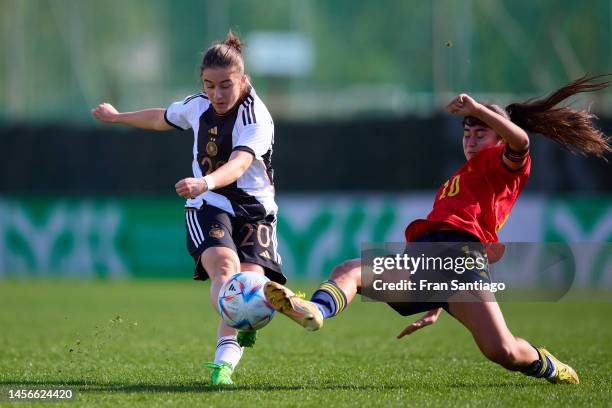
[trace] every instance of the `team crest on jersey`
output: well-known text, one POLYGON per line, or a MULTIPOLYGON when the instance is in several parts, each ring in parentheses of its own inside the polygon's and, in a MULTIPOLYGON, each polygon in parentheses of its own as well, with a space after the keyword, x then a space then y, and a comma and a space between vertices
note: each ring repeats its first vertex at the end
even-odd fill
POLYGON ((213 141, 209 141, 206 146, 206 152, 209 156, 213 157, 217 155, 218 151, 218 148, 215 142, 213 141))
POLYGON ((223 229, 218 224, 214 224, 216 225, 213 225, 209 232, 209 236, 216 239, 220 239, 224 237, 225 233, 223 229))
POLYGON ((206 152, 208 156, 213 157, 217 155, 218 153, 218 147, 216 143, 216 137, 218 133, 217 125, 213 127, 209 129, 208 128, 208 132, 211 136, 211 140, 207 143, 206 148, 206 152))

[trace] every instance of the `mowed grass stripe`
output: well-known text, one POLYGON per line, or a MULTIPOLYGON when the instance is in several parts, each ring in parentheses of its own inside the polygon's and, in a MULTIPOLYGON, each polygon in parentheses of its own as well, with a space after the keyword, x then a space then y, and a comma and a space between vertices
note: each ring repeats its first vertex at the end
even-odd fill
MULTIPOLYGON (((280 315, 261 331, 256 347, 247 350, 234 376, 237 387, 222 390, 209 386, 208 371, 200 366, 214 355, 217 318, 210 309, 207 284, 188 281, 69 282, 65 281, 0 281, 0 387, 32 388, 68 386, 77 392, 76 405, 99 406, 186 406, 248 406, 263 404, 275 406, 538 406, 554 404, 558 406, 608 406, 611 391, 612 353, 611 303, 502 303, 510 329, 517 335, 544 346, 577 369, 582 382, 578 387, 556 386, 504 370, 481 356, 468 332, 450 316, 444 314, 437 324, 401 340, 394 338, 413 319, 400 317, 384 304, 356 300, 339 316, 327 321, 321 332, 309 333, 280 315)), ((292 286, 309 294, 317 287, 313 284, 292 286)))

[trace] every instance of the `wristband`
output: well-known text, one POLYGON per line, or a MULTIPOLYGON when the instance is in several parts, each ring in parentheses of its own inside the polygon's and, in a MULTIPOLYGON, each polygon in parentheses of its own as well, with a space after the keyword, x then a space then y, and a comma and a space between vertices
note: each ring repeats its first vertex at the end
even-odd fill
POLYGON ((215 184, 211 176, 210 175, 206 175, 208 176, 203 177, 205 182, 206 182, 208 191, 214 190, 215 186, 215 184))
POLYGON ((517 151, 511 148, 508 143, 506 143, 504 149, 504 156, 509 160, 516 163, 521 163, 529 153, 529 148, 526 149, 522 151, 517 151))

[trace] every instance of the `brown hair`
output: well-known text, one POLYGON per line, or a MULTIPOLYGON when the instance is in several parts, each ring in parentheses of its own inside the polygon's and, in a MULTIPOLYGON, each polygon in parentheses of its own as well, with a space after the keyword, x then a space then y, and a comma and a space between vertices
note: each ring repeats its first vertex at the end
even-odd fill
MULTIPOLYGON (((473 116, 465 116, 462 120, 462 127, 471 126, 483 126, 489 128, 489 125, 488 125, 479 119, 473 116)), ((506 110, 498 105, 495 104, 485 103, 484 106, 488 109, 498 114, 508 120, 510 120, 510 117, 506 110)), ((498 139, 501 139, 501 136, 498 135, 498 139)))
POLYGON ((242 49, 243 45, 239 37, 230 30, 227 35, 224 41, 213 44, 206 52, 200 66, 200 76, 205 68, 218 68, 237 67, 241 73, 244 73, 244 62, 242 54, 242 49))
POLYGON ((541 134, 560 144, 569 150, 584 155, 593 155, 606 160, 605 155, 612 151, 610 144, 610 138, 601 131, 593 126, 592 119, 597 117, 587 109, 581 110, 574 110, 569 106, 556 106, 561 102, 576 94, 584 92, 594 92, 608 87, 612 82, 611 80, 604 80, 612 74, 591 76, 586 75, 559 89, 544 98, 527 100, 521 103, 512 103, 505 108, 514 123, 528 131, 541 134))

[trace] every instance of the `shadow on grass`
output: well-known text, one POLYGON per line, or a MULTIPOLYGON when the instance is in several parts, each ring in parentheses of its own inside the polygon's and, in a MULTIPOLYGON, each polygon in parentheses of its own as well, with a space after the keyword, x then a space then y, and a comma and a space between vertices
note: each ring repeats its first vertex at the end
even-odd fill
MULTIPOLYGON (((82 380, 66 381, 44 381, 0 381, 0 386, 15 386, 19 388, 41 388, 45 387, 62 388, 62 387, 85 393, 92 392, 144 393, 194 393, 248 391, 285 391, 308 390, 352 390, 356 391, 383 390, 391 390, 409 388, 403 385, 378 385, 312 384, 290 386, 276 385, 252 385, 214 386, 206 382, 191 382, 171 384, 102 382, 82 380)), ((483 383, 479 384, 465 383, 446 384, 447 387, 456 388, 471 388, 475 389, 490 388, 528 388, 540 385, 537 381, 530 383, 515 382, 511 383, 483 383)), ((438 389, 445 386, 444 384, 436 384, 420 383, 419 389, 438 389)))

